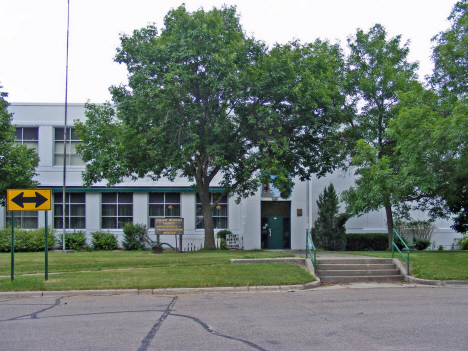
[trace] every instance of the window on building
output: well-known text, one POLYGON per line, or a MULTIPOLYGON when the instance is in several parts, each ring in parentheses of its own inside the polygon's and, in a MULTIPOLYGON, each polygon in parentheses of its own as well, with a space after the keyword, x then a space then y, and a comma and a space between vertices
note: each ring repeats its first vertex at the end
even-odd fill
MULTIPOLYGON (((85 165, 81 158, 81 156, 76 154, 76 145, 82 142, 77 136, 74 128, 67 128, 66 145, 66 164, 69 165, 76 166, 85 165)), ((63 165, 64 161, 64 128, 55 128, 55 144, 54 165, 63 165)))
MULTIPOLYGON (((14 213, 14 225, 16 228, 29 229, 37 229, 38 227, 38 211, 20 211, 14 213)), ((11 227, 11 215, 6 216, 6 223, 7 227, 11 227)))
POLYGON ((114 229, 121 228, 127 223, 133 221, 133 193, 102 193, 102 229, 114 229))
POLYGON ((180 193, 149 193, 149 208, 150 224, 150 228, 155 228, 155 217, 161 218, 170 217, 180 217, 180 193))
MULTIPOLYGON (((65 229, 86 229, 85 214, 85 193, 65 193, 65 229)), ((63 193, 54 193, 54 228, 63 228, 63 193)))
POLYGON ((35 149, 37 154, 38 148, 38 128, 36 127, 17 127, 15 133, 16 142, 25 145, 30 148, 35 149))
MULTIPOLYGON (((213 213, 214 229, 228 229, 228 215, 227 208, 228 200, 227 196, 223 196, 220 202, 214 210, 213 208, 213 213)), ((202 209, 201 201, 197 193, 196 216, 196 229, 203 229, 204 227, 202 209)), ((219 195, 215 193, 210 194, 210 202, 212 203, 216 200, 219 195)))

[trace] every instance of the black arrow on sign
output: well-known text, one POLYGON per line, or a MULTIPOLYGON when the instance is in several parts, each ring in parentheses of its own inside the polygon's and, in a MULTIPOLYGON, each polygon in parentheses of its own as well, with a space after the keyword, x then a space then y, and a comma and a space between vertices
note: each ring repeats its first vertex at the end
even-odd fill
POLYGON ((35 208, 37 208, 48 200, 48 199, 37 192, 35 192, 35 197, 24 197, 24 192, 21 192, 20 194, 15 197, 11 200, 13 202, 22 208, 24 208, 24 203, 35 203, 35 208))

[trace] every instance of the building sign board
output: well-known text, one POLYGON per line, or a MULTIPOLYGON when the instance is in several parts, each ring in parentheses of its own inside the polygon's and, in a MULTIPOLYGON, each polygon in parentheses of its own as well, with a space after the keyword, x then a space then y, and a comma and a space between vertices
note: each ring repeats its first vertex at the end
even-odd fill
POLYGON ((184 218, 155 218, 155 235, 183 235, 184 231, 184 218))
POLYGON ((239 235, 237 234, 226 234, 226 245, 227 249, 240 249, 240 242, 239 235))
POLYGON ((7 189, 7 211, 11 212, 14 211, 50 211, 51 209, 52 189, 7 189))

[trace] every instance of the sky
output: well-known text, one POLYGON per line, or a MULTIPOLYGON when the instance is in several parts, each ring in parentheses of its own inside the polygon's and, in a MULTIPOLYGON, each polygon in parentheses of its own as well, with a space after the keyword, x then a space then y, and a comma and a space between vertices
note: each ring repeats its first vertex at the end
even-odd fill
POLYGON ((244 31, 271 46, 276 43, 284 44, 298 38, 302 43, 313 42, 317 38, 330 40, 333 44, 338 41, 345 47, 347 38, 355 33, 358 28, 366 31, 377 23, 383 24, 391 38, 401 34, 403 42, 410 41, 409 61, 418 61, 420 80, 432 72, 433 64, 431 60, 432 47, 431 38, 449 27, 447 19, 456 0, 236 0, 197 0, 40 0, 0 0, 0 81, 1 91, 8 92, 8 102, 65 103, 67 20, 67 6, 70 1, 69 53, 68 70, 68 103, 100 103, 112 100, 108 88, 112 85, 126 84, 127 78, 126 67, 114 62, 114 57, 120 42, 119 35, 123 33, 129 34, 152 23, 161 29, 168 11, 179 6, 184 2, 188 11, 195 11, 202 7, 206 10, 224 5, 236 5, 244 31))

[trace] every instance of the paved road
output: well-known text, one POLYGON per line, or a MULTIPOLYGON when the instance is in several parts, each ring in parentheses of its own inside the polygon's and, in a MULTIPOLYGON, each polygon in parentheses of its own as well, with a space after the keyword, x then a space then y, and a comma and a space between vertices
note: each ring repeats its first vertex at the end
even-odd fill
POLYGON ((411 287, 403 285, 389 287, 357 288, 353 286, 319 288, 308 291, 257 293, 236 293, 170 296, 140 295, 9 298, 0 298, 0 350, 113 350, 372 350, 468 350, 468 289, 443 287, 411 287))

